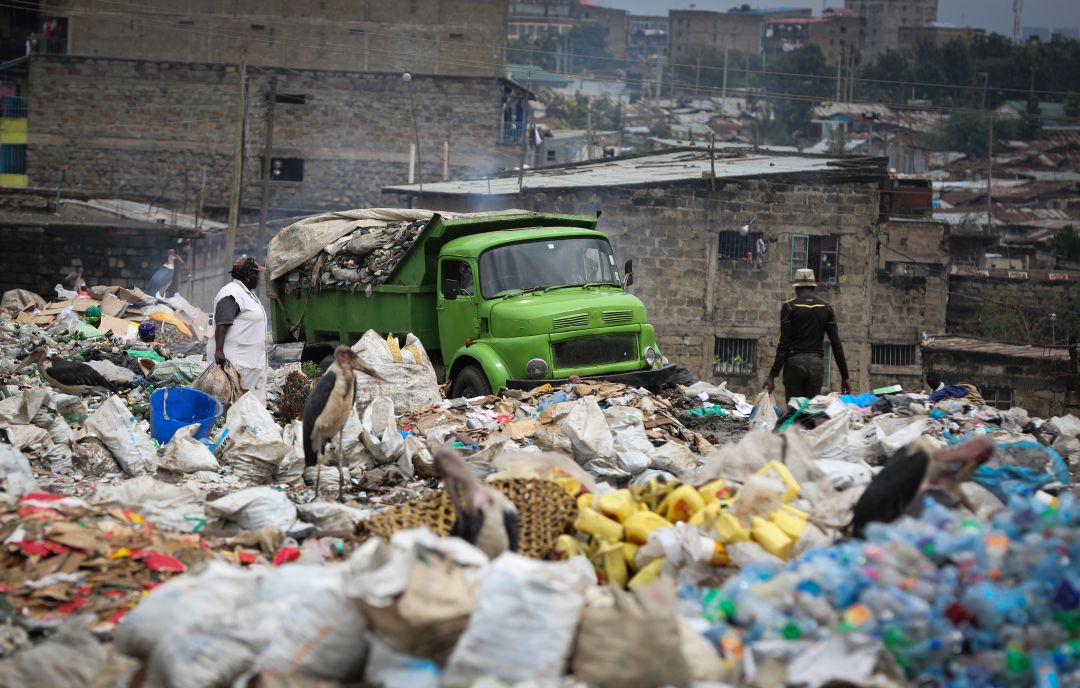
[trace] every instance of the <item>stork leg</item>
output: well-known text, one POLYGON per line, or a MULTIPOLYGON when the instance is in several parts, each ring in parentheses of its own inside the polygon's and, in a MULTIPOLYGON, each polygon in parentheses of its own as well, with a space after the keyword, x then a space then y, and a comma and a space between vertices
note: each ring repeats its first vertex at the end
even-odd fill
POLYGON ((343 430, 338 433, 338 461, 339 483, 339 489, 338 502, 344 502, 343 498, 345 482, 344 475, 344 462, 343 439, 343 430))
MULTIPOLYGON (((319 496, 319 490, 321 474, 321 465, 318 459, 315 465, 316 471, 316 477, 314 489, 315 491, 312 501, 316 501, 319 496)), ((321 459, 321 451, 319 457, 321 459)))

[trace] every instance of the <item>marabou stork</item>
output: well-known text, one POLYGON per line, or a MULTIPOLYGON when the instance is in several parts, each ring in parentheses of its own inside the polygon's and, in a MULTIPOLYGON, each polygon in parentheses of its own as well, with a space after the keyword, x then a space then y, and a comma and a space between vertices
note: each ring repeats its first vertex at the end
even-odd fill
POLYGON ((457 451, 448 445, 436 450, 433 457, 436 471, 444 481, 446 489, 454 506, 457 517, 450 535, 460 537, 474 545, 492 559, 506 551, 517 551, 519 546, 519 525, 517 508, 505 495, 482 484, 475 474, 463 461, 457 451))
MULTIPOLYGON (((381 381, 386 381, 347 346, 342 345, 335 349, 332 364, 320 377, 305 402, 303 425, 303 446, 306 466, 317 466, 329 442, 334 436, 338 436, 339 456, 338 467, 340 483, 338 499, 342 500, 344 491, 343 452, 341 448, 341 433, 354 405, 356 386, 355 369, 381 381)), ((315 483, 315 496, 318 497, 321 471, 317 471, 315 483)))
POLYGON ((32 363, 36 363, 38 371, 43 379, 56 389, 65 393, 79 395, 92 391, 106 395, 115 392, 113 385, 96 370, 85 363, 62 360, 52 360, 46 368, 46 349, 42 345, 34 349, 15 369, 13 373, 32 363))
POLYGON ((175 261, 184 262, 183 260, 174 249, 169 249, 166 261, 153 275, 150 279, 147 285, 147 291, 156 298, 163 299, 168 298, 171 294, 173 286, 175 282, 175 261))
POLYGON ((993 441, 986 437, 978 437, 962 443, 937 449, 921 438, 897 451, 874 478, 854 507, 852 529, 854 537, 863 537, 865 528, 870 522, 890 522, 904 514, 915 516, 921 514, 926 496, 952 509, 962 503, 974 511, 959 489, 959 484, 971 476, 977 468, 992 457, 995 447, 993 441))

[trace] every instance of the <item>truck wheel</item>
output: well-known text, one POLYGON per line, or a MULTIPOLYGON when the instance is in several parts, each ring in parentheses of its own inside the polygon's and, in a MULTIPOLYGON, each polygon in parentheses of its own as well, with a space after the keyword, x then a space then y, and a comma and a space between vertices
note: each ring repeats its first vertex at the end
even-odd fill
POLYGON ((454 379, 450 394, 451 398, 469 398, 491 394, 491 387, 483 371, 475 366, 467 366, 460 371, 454 379))

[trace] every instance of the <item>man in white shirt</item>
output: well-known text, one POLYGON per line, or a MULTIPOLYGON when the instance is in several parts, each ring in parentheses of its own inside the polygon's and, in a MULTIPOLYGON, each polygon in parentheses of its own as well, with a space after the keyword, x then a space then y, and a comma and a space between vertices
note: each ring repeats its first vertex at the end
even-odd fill
POLYGON ((221 364, 228 360, 236 372, 245 391, 252 391, 265 403, 268 367, 266 347, 267 324, 265 310, 254 292, 258 285, 260 272, 266 269, 249 256, 242 256, 234 261, 231 273, 233 279, 218 292, 215 298, 213 333, 207 344, 206 355, 208 360, 221 364))

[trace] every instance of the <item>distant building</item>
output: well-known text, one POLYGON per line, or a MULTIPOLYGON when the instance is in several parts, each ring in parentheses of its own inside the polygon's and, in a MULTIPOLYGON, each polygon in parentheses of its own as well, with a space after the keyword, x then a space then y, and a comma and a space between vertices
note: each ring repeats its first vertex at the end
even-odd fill
POLYGON ((651 60, 668 56, 669 42, 669 18, 665 16, 630 15, 627 51, 627 58, 634 61, 651 60))
POLYGON ((1059 36, 1061 39, 1072 40, 1080 39, 1080 28, 1074 27, 1058 27, 1055 31, 1055 35, 1059 36))
POLYGON ((820 47, 830 65, 838 65, 851 50, 861 51, 864 37, 864 19, 856 16, 845 10, 827 9, 824 15, 819 17, 807 17, 772 19, 766 20, 763 43, 766 54, 777 55, 792 51, 809 44, 815 44, 820 47))
POLYGON ((1051 37, 1051 31, 1049 27, 1023 26, 1023 37, 1025 41, 1029 41, 1033 39, 1043 42, 1049 42, 1051 37))
POLYGON ((673 10, 669 11, 670 29, 670 58, 675 63, 690 63, 708 53, 721 54, 727 49, 754 55, 761 54, 766 22, 786 18, 811 18, 811 9, 791 8, 759 9, 745 4, 724 12, 697 10, 673 10))
POLYGON ((582 0, 511 0, 508 5, 507 36, 510 40, 517 40, 535 38, 554 31, 562 36, 577 26, 593 24, 602 27, 605 33, 605 48, 614 58, 623 59, 627 56, 628 37, 630 29, 629 11, 598 6, 582 0))
POLYGON ((602 27, 605 33, 605 50, 614 58, 621 60, 626 58, 627 52, 628 35, 630 29, 629 12, 625 10, 604 7, 582 3, 579 9, 578 19, 584 23, 595 23, 602 27))
POLYGON ((845 6, 855 15, 864 19, 866 31, 862 62, 865 63, 889 49, 897 50, 900 44, 899 33, 900 28, 906 26, 924 26, 937 20, 938 0, 845 0, 845 6))
POLYGON ((905 26, 899 28, 899 52, 909 59, 914 58, 916 47, 920 42, 927 42, 940 47, 954 39, 958 39, 970 45, 978 37, 985 37, 986 31, 980 28, 964 27, 958 27, 934 22, 925 26, 905 26))

